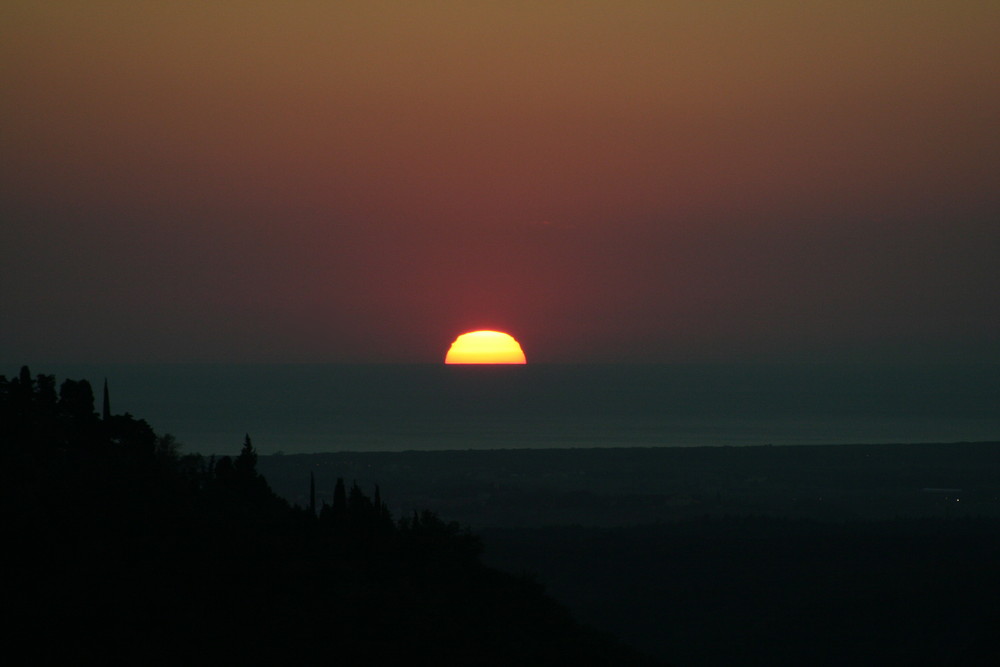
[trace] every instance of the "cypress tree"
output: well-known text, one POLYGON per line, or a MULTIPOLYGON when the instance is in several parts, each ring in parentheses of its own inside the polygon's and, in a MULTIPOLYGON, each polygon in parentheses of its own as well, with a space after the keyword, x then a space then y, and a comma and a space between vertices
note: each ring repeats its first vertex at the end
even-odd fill
POLYGON ((334 492, 332 509, 334 517, 338 520, 346 516, 347 508, 347 500, 346 491, 343 478, 338 478, 336 484, 334 492))
POLYGON ((254 449, 249 434, 246 434, 243 446, 239 455, 234 462, 235 469, 245 476, 254 477, 256 473, 257 454, 254 449))
POLYGON ((102 419, 105 422, 109 422, 111 415, 110 408, 109 391, 107 379, 105 377, 103 389, 103 396, 102 419))
POLYGON ((316 501, 315 486, 314 473, 310 470, 310 515, 314 517, 316 516, 316 501))

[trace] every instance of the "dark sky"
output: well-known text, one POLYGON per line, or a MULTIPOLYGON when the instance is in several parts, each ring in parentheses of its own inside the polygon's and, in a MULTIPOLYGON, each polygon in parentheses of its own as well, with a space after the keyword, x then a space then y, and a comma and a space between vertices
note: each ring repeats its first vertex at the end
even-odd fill
POLYGON ((1000 361, 1000 3, 971 1, 551 2, 322 3, 318 2, 11 2, 0 7, 0 359, 8 361, 144 361, 437 362, 462 331, 494 327, 516 336, 531 362, 837 360, 1000 361))

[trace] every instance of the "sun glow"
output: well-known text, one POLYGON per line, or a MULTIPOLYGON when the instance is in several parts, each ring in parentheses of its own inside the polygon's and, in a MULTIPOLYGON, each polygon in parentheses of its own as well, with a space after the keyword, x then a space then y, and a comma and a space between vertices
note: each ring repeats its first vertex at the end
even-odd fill
POLYGON ((445 360, 445 364, 526 364, 526 358, 518 342, 511 336, 502 332, 484 330, 466 333, 457 337, 448 351, 445 360))

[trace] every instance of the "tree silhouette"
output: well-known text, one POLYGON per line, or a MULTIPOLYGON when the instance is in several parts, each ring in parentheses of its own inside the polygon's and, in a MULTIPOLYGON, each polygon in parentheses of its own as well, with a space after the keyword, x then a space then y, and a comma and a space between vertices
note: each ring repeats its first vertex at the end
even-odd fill
POLYGON ((310 516, 316 516, 316 499, 315 478, 314 473, 310 470, 310 479, 309 502, 309 510, 310 516))
POLYGON ((317 516, 281 501, 256 469, 257 455, 248 433, 237 457, 178 456, 174 437, 157 435, 146 421, 127 415, 96 415, 92 388, 86 380, 64 380, 56 398, 52 376, 32 377, 26 366, 15 379, 0 378, 0 487, 5 530, 19 539, 9 569, 19 575, 4 589, 5 603, 18 611, 7 648, 13 656, 28 649, 39 664, 149 662, 219 664, 320 664, 336 651, 341 660, 393 664, 403 659, 438 664, 561 664, 578 656, 602 655, 594 664, 636 664, 629 652, 586 633, 535 588, 480 564, 475 536, 428 513, 395 526, 376 485, 374 502, 354 483, 349 491, 338 477, 331 508, 317 516), (41 630, 57 633, 59 640, 19 646, 41 630), (545 646, 558 647, 558 660, 546 654, 545 646))
POLYGON ((336 482, 333 497, 332 514, 335 520, 340 520, 346 517, 347 513, 347 498, 343 478, 338 478, 336 482))
POLYGON ((50 420, 56 415, 58 402, 55 386, 55 377, 52 375, 45 375, 39 374, 36 378, 34 400, 36 414, 43 420, 50 420))
POLYGON ((102 421, 108 422, 111 416, 110 405, 109 391, 107 379, 105 379, 103 389, 102 416, 102 421))
POLYGON ((244 442, 240 453, 234 462, 234 468, 238 474, 246 478, 251 478, 256 475, 256 468, 258 457, 251 440, 249 434, 245 434, 244 442))

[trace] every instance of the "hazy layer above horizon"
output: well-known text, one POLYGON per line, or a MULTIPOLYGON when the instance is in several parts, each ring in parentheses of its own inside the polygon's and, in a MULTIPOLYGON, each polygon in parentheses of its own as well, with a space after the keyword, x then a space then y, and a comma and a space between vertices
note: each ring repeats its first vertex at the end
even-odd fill
MULTIPOLYGON (((32 373, 56 374, 58 383, 67 378, 91 380, 97 394, 106 377, 111 391, 112 410, 146 418, 157 431, 174 433, 189 452, 230 453, 237 451, 245 433, 250 433, 261 453, 433 449, 913 442, 988 440, 1000 438, 1000 372, 992 366, 807 365, 547 365, 467 367, 416 365, 111 364, 107 365, 55 364, 31 367, 32 373)), ((0 368, 8 377, 17 373, 19 366, 0 368)))

